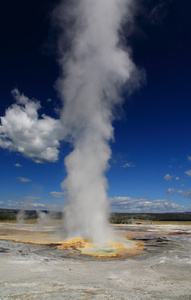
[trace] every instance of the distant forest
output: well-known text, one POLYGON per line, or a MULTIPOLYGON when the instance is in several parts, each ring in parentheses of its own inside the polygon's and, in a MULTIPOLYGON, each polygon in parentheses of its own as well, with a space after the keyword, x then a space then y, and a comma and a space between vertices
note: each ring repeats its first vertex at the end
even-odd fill
MULTIPOLYGON (((115 224, 133 224, 133 223, 137 224, 141 223, 145 220, 148 224, 154 221, 191 221, 191 212, 187 212, 183 213, 171 212, 173 213, 111 213, 110 219, 110 223, 115 224)), ((13 209, 0 209, 0 221, 13 221, 17 220, 17 215, 18 217, 19 210, 13 209)), ((34 220, 38 218, 39 212, 35 210, 25 210, 24 213, 24 219, 27 220, 34 220)), ((51 215, 49 216, 55 219, 61 219, 65 216, 60 212, 50 212, 46 210, 44 210, 40 212, 43 212, 51 215)))

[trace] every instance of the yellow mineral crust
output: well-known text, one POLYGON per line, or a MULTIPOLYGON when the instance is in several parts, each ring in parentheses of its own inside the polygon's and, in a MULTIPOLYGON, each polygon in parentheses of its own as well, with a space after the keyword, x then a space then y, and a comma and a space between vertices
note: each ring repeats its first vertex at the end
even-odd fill
POLYGON ((122 242, 108 242, 103 246, 94 244, 89 240, 81 238, 78 238, 67 240, 60 239, 60 237, 56 235, 56 233, 49 231, 40 231, 35 229, 34 227, 22 229, 12 228, 3 228, 3 225, 0 229, 0 240, 11 240, 17 242, 32 244, 45 245, 51 245, 61 249, 67 249, 70 251, 72 256, 77 249, 78 253, 75 252, 75 255, 82 254, 91 256, 97 258, 111 258, 116 259, 121 258, 132 257, 143 253, 143 242, 137 242, 130 239, 133 237, 127 235, 123 236, 119 236, 115 238, 122 237, 122 242))
POLYGON ((109 257, 114 258, 118 258, 122 256, 125 257, 136 255, 138 254, 137 251, 139 252, 143 248, 141 243, 137 243, 129 240, 121 243, 117 242, 107 242, 105 246, 102 246, 91 243, 89 240, 81 238, 73 238, 75 239, 70 239, 65 241, 65 242, 58 246, 59 249, 75 249, 79 250, 82 254, 88 255, 99 258, 109 257))

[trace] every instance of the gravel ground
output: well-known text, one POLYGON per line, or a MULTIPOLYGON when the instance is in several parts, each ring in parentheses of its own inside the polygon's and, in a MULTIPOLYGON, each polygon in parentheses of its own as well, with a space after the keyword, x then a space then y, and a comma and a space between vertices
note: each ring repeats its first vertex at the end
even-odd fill
MULTIPOLYGON (((108 299, 114 299, 145 300, 154 299, 161 300, 178 299, 182 300, 191 299, 191 236, 181 235, 168 236, 168 240, 164 245, 160 246, 149 244, 144 254, 123 260, 104 260, 94 259, 88 256, 79 256, 75 258, 67 250, 57 249, 51 246, 26 244, 13 242, 4 240, 0 240, 0 299, 108 299)), ((157 231, 156 226, 152 230, 157 231)))

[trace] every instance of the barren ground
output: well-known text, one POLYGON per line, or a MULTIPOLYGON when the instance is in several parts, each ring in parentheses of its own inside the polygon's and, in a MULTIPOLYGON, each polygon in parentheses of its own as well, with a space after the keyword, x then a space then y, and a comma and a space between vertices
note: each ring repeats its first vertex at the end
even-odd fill
MULTIPOLYGON (((80 254, 74 250, 60 249, 55 248, 55 245, 39 245, 9 241, 4 239, 12 239, 17 237, 20 230, 13 224, 0 223, 0 299, 117 299, 142 300, 151 299, 164 300, 171 299, 175 300, 179 299, 182 300, 191 299, 191 225, 132 225, 120 226, 114 227, 118 232, 136 241, 143 241, 145 250, 139 255, 121 259, 98 259, 88 256, 80 254)), ((56 241, 49 227, 38 233, 47 237, 56 241)), ((31 227, 25 227, 25 237, 29 239, 33 228, 31 227)))

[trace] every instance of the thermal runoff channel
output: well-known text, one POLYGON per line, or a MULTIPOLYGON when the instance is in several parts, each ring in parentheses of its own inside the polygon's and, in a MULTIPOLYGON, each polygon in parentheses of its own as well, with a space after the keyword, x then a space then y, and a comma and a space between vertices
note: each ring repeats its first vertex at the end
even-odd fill
POLYGON ((56 83, 56 87, 63 104, 61 115, 58 121, 44 115, 39 119, 37 111, 40 107, 39 102, 35 104, 17 90, 12 91, 17 103, 7 110, 5 116, 1 118, 1 147, 14 151, 17 151, 37 162, 56 161, 58 157, 59 140, 64 140, 72 144, 73 150, 65 159, 65 165, 68 174, 61 187, 66 191, 68 204, 66 208, 66 223, 68 238, 80 237, 90 239, 95 243, 104 244, 110 237, 108 220, 109 216, 109 202, 107 198, 107 181, 105 174, 111 154, 109 143, 114 137, 114 130, 112 123, 116 115, 115 108, 122 103, 121 90, 125 87, 129 93, 140 84, 141 72, 137 70, 131 58, 129 46, 123 44, 122 26, 124 22, 129 25, 129 33, 125 32, 127 41, 132 29, 136 1, 132 0, 80 0, 76 1, 62 1, 53 12, 53 22, 60 29, 58 44, 59 54, 57 58, 62 72, 56 83), (19 129, 13 123, 15 113, 21 117, 19 129), (22 144, 22 134, 26 134, 30 133, 27 144, 22 144), (44 128, 49 129, 49 135, 43 135, 44 128), (18 135, 15 130, 19 130, 20 141, 14 139, 18 135), (34 142, 38 136, 38 144, 34 142), (33 147, 28 149, 31 142, 33 147), (27 118, 31 121, 26 123, 27 118), (24 123, 28 126, 26 130, 24 123))

